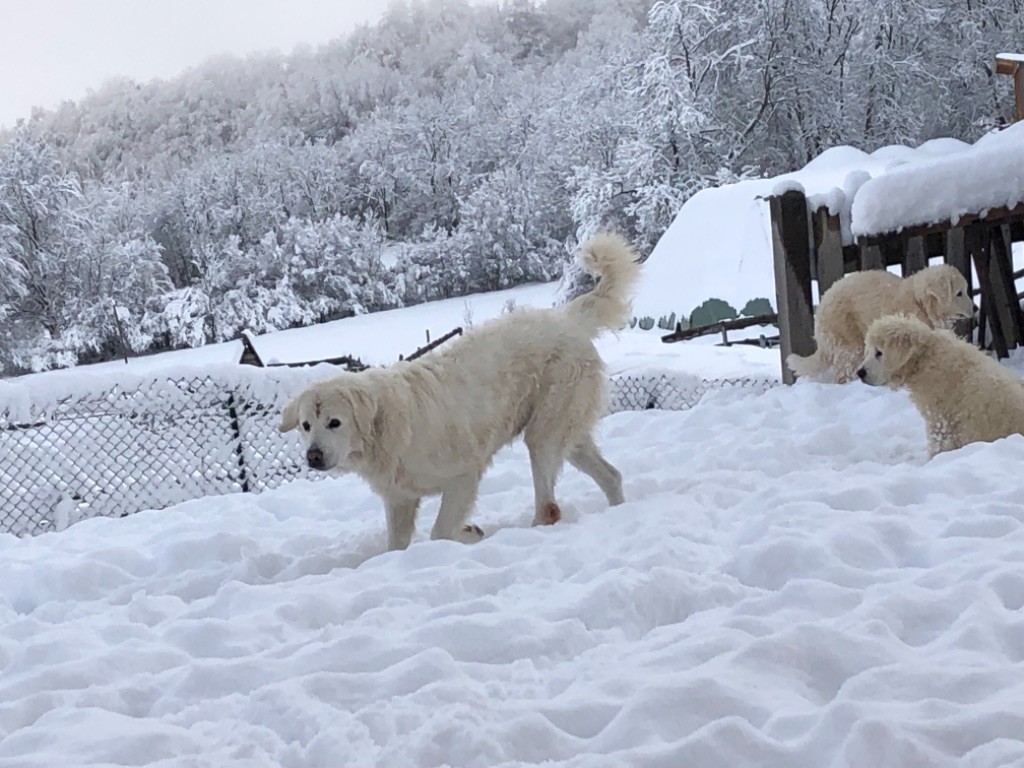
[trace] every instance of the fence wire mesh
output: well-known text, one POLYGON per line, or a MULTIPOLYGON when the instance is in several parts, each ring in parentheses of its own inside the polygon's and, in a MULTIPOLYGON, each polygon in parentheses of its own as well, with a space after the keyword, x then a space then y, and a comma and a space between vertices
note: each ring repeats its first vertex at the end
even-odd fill
MULTIPOLYGON (((296 433, 281 435, 277 428, 281 406, 307 382, 299 378, 233 381, 206 376, 192 378, 149 380, 133 387, 115 386, 98 393, 63 397, 46 405, 17 410, 0 403, 0 530, 22 536, 60 530, 82 519, 99 516, 125 516, 144 509, 156 509, 204 496, 268 490, 298 477, 318 477, 306 469, 296 433)), ((710 380, 668 374, 622 375, 611 378, 609 412, 649 409, 684 410, 692 407, 709 391, 730 387, 761 393, 779 382, 772 379, 746 378, 710 380)))

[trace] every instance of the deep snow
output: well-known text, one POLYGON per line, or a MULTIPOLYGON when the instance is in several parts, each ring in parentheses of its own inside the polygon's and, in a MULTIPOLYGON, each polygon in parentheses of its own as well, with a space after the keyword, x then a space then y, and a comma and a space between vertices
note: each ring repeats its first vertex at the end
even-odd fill
POLYGON ((905 394, 856 386, 802 384, 754 396, 722 391, 690 411, 623 413, 603 420, 600 443, 625 476, 628 503, 610 510, 590 481, 570 469, 559 486, 568 519, 552 528, 532 529, 528 462, 521 445, 501 453, 484 481, 476 520, 489 535, 474 547, 423 540, 438 503, 425 505, 418 540, 407 552, 385 553, 381 505, 355 477, 299 482, 269 493, 205 499, 120 520, 96 519, 29 540, 0 535, 0 764, 7 766, 481 766, 771 766, 972 767, 1024 765, 1024 513, 1020 485, 1024 437, 976 445, 925 462, 925 428, 905 394))

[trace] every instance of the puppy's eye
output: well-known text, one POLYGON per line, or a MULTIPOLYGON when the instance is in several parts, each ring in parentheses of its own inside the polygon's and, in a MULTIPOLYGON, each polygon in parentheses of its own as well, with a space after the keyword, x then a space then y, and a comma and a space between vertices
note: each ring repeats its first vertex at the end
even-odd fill
POLYGON ((339 427, 341 423, 339 419, 334 418, 329 421, 327 425, 329 429, 335 429, 339 427))
POLYGON ((883 354, 881 350, 876 350, 875 355, 875 359, 879 359, 883 356, 881 355, 883 354))
POLYGON ((963 297, 964 293, 962 290, 961 290, 956 293, 956 297, 963 297))
POLYGON ((307 421, 302 422, 302 427, 304 431, 309 432, 311 428, 311 424, 307 421))

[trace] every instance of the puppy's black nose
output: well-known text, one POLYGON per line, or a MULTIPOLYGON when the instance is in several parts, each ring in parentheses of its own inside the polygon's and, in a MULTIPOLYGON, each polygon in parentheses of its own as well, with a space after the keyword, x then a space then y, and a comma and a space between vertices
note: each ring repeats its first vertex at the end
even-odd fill
POLYGON ((307 463, 310 468, 320 470, 324 469, 324 456, 322 450, 316 447, 312 447, 307 450, 307 463))
POLYGON ((862 380, 862 381, 865 380, 867 373, 866 369, 862 367, 863 368, 861 368, 857 370, 857 374, 858 378, 862 380))

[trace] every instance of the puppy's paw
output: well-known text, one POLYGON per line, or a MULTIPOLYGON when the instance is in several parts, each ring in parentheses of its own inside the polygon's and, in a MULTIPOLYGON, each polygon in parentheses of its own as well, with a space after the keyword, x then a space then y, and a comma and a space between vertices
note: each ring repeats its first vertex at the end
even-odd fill
POLYGON ((462 529, 457 537, 460 542, 469 544, 479 542, 484 536, 484 532, 480 527, 474 524, 466 524, 462 529))
POLYGON ((543 525, 552 525, 560 521, 562 517, 562 513, 557 503, 553 502, 548 502, 540 508, 535 516, 533 523, 534 526, 543 525))

